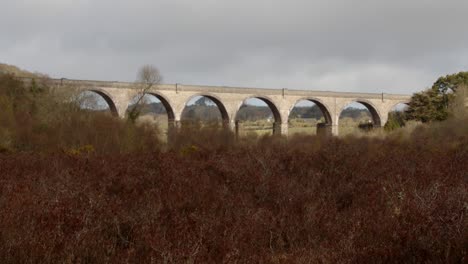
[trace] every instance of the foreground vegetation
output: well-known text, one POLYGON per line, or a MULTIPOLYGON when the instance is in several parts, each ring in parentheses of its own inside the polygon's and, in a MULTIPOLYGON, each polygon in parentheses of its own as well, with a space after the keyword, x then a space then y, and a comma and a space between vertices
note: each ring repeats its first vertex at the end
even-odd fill
POLYGON ((418 127, 410 133, 398 129, 383 138, 293 136, 288 139, 279 137, 235 138, 233 134, 220 128, 183 128, 173 135, 169 144, 162 144, 154 127, 116 119, 104 114, 80 110, 76 105, 53 99, 45 86, 25 87, 10 75, 0 75, 0 263, 7 263, 320 263, 465 263, 468 259, 468 121, 464 115, 442 122, 418 127))
MULTIPOLYGON (((468 256, 468 181, 468 128, 421 129, 407 139, 328 139, 319 141, 314 137, 294 138, 287 143, 277 139, 265 138, 256 144, 224 146, 215 144, 208 150, 205 145, 193 145, 166 152, 96 155, 19 153, 12 155, 0 155, 0 231, 0 262, 5 263, 32 262, 57 263, 69 262, 94 263, 136 262, 219 262, 326 263, 372 263, 381 262, 404 263, 464 263, 468 256)), ((225 142, 220 138, 211 142, 225 142)))

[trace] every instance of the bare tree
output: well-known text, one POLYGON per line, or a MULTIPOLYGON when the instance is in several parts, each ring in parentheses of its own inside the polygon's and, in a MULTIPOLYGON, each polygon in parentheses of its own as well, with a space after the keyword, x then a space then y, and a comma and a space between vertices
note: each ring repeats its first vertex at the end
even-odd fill
POLYGON ((136 94, 136 100, 134 105, 129 109, 128 116, 128 120, 134 123, 141 113, 142 106, 145 102, 144 100, 145 96, 149 90, 155 86, 159 85, 162 81, 162 77, 159 71, 155 66, 151 65, 145 65, 140 68, 137 76, 137 80, 135 84, 136 94))

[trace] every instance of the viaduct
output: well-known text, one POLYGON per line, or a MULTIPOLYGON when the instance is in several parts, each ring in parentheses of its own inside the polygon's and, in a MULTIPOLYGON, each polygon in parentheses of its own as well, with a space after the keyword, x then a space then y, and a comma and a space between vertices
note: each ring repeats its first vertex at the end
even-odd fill
MULTIPOLYGON (((236 115, 244 101, 250 98, 256 98, 265 102, 272 111, 274 118, 273 133, 287 135, 288 131, 288 121, 289 115, 296 103, 302 100, 310 100, 320 108, 325 119, 325 123, 320 126, 334 135, 338 135, 339 117, 344 108, 352 102, 362 103, 371 113, 374 127, 383 126, 387 121, 389 112, 399 103, 408 103, 411 95, 403 95, 380 93, 359 93, 280 89, 241 88, 235 87, 187 85, 177 84, 161 84, 151 88, 147 93, 159 99, 166 109, 169 121, 169 127, 177 126, 180 122, 182 113, 186 105, 193 97, 204 96, 212 100, 220 110, 224 125, 234 130, 236 129, 236 115)), ((132 99, 136 96, 135 83, 57 79, 48 80, 48 85, 57 89, 75 89, 79 91, 92 91, 102 96, 109 106, 113 115, 123 118, 132 99)))

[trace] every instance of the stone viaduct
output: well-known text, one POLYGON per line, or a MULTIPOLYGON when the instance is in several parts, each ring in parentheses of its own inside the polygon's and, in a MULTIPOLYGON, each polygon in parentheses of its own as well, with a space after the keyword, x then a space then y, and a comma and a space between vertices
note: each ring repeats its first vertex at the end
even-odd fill
MULTIPOLYGON (((338 124, 340 115, 343 109, 352 102, 358 102, 366 106, 372 115, 374 128, 382 126, 387 122, 389 112, 399 103, 407 103, 411 95, 403 95, 380 93, 359 93, 280 89, 240 88, 236 87, 187 85, 177 84, 162 84, 153 87, 148 93, 159 99, 165 107, 167 112, 170 126, 177 126, 181 119, 182 112, 188 101, 197 96, 205 96, 212 100, 219 108, 224 124, 236 130, 236 115, 244 101, 250 98, 257 98, 265 102, 270 108, 273 113, 275 121, 273 127, 273 133, 287 135, 288 131, 288 122, 289 114, 299 100, 309 100, 316 104, 321 110, 326 121, 322 126, 334 135, 338 135, 338 124)), ((92 91, 103 97, 108 104, 114 116, 124 117, 130 102, 136 95, 135 83, 99 81, 92 81, 61 79, 51 79, 48 84, 58 89, 75 89, 79 91, 92 91)))

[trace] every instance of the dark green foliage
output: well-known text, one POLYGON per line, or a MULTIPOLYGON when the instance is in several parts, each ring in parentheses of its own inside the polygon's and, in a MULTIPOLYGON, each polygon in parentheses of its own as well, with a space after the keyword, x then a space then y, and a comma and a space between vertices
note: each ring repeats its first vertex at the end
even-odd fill
POLYGON ((406 114, 407 120, 413 120, 420 121, 424 123, 434 121, 441 121, 446 119, 449 115, 449 111, 447 103, 449 95, 445 95, 440 93, 436 90, 432 89, 427 90, 419 93, 415 93, 408 104, 408 109, 406 110, 406 114))
POLYGON ((424 123, 429 122, 446 120, 450 115, 450 105, 453 101, 455 97, 455 93, 459 87, 468 85, 468 72, 461 72, 459 73, 445 76, 438 79, 430 89, 417 93, 413 95, 406 111, 407 115, 406 116, 407 120, 413 120, 420 121, 424 123))
POLYGON ((291 111, 289 118, 313 118, 318 120, 322 118, 324 116, 323 115, 320 109, 317 105, 313 105, 312 107, 294 107, 291 111))
POLYGON ((358 128, 362 131, 367 132, 372 131, 372 130, 374 127, 373 123, 371 122, 362 122, 358 124, 358 128))
MULTIPOLYGON (((291 112, 289 118, 313 118, 318 120, 322 118, 323 118, 323 114, 320 109, 317 105, 313 105, 312 107, 294 107, 291 112)), ((370 119, 371 117, 367 109, 356 108, 352 107, 349 107, 344 109, 341 113, 340 118, 344 118, 348 117, 354 119, 359 119, 359 118, 364 115, 368 115, 370 119)))
POLYGON ((267 106, 260 106, 243 104, 239 110, 236 117, 237 120, 248 121, 253 121, 261 119, 265 119, 269 118, 273 116, 271 109, 267 106))
POLYGON ((394 130, 405 126, 406 113, 405 112, 395 111, 394 112, 390 112, 389 115, 388 120, 384 127, 385 131, 387 131, 389 132, 394 130))
POLYGON ((340 115, 340 118, 344 118, 348 117, 353 119, 356 120, 362 117, 363 116, 367 116, 368 118, 372 118, 372 116, 370 114, 369 110, 360 108, 348 107, 343 110, 340 115))
POLYGON ((446 94, 450 92, 456 92, 459 86, 468 85, 468 72, 458 72, 460 73, 444 76, 445 77, 440 77, 434 84, 432 88, 432 89, 437 90, 442 94, 446 94))
POLYGON ((199 121, 212 121, 216 120, 220 121, 222 119, 220 110, 219 109, 216 105, 212 105, 194 104, 195 105, 190 105, 185 107, 182 114, 182 119, 186 120, 199 121))

